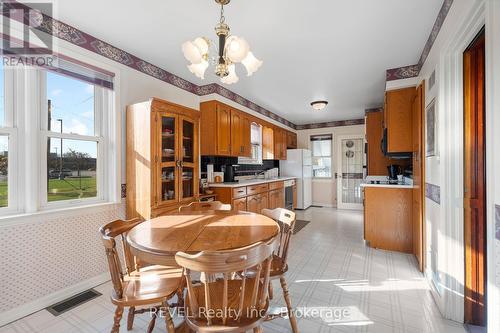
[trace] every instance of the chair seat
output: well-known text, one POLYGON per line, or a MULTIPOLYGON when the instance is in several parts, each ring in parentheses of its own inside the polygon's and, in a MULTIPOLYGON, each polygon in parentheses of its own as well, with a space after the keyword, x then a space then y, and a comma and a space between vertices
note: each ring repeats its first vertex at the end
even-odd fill
POLYGON ((278 277, 284 274, 288 271, 288 266, 281 257, 277 256, 278 255, 273 255, 273 259, 272 260, 270 274, 271 278, 274 277, 278 277))
POLYGON ((129 275, 124 275, 123 291, 123 295, 120 299, 113 291, 112 298, 112 302, 119 305, 128 306, 129 304, 134 306, 142 304, 149 304, 157 302, 159 303, 172 296, 176 293, 182 282, 182 268, 153 265, 134 271, 129 275))
MULTIPOLYGON (((208 284, 211 303, 209 308, 215 314, 210 326, 201 312, 199 317, 190 316, 186 317, 189 325, 194 329, 203 328, 211 332, 239 332, 251 329, 260 325, 266 318, 269 306, 269 302, 267 299, 265 305, 261 308, 251 312, 251 303, 253 287, 255 280, 254 278, 247 278, 245 288, 245 293, 243 305, 243 311, 241 311, 241 317, 237 318, 237 313, 240 308, 239 305, 242 280, 228 280, 228 301, 227 320, 224 325, 221 317, 216 314, 223 314, 224 308, 222 304, 223 300, 224 280, 218 280, 208 284)), ((193 290, 200 308, 205 308, 205 294, 204 285, 202 284, 197 286, 193 286, 193 290)), ((189 307, 190 301, 189 296, 186 301, 186 307, 187 311, 191 311, 189 307)), ((262 280, 259 282, 262 287, 262 280)))

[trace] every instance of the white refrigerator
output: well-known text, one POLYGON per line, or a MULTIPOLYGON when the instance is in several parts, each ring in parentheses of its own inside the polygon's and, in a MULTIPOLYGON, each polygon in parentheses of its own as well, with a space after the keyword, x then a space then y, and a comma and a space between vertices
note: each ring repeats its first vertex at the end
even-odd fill
POLYGON ((297 209, 306 209, 310 207, 312 203, 312 164, 311 151, 306 149, 291 149, 287 151, 287 160, 283 161, 280 161, 280 175, 286 177, 297 177, 297 209))

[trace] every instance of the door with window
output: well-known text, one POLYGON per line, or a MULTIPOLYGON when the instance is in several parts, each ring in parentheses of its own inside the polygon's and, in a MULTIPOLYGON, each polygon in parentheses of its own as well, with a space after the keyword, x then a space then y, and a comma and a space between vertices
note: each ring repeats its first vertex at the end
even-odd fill
POLYGON ((363 210, 363 199, 361 185, 363 178, 363 153, 364 140, 363 136, 357 135, 351 135, 349 136, 339 136, 337 142, 337 208, 344 209, 363 210))

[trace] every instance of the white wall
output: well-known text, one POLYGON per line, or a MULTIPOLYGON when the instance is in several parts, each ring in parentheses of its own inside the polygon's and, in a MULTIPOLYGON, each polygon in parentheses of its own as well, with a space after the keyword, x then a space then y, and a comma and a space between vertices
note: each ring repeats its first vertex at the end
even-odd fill
MULTIPOLYGON (((494 204, 500 203, 500 156, 497 149, 500 145, 500 93, 498 89, 500 82, 500 2, 496 0, 455 0, 443 26, 421 71, 419 79, 427 82, 431 74, 436 69, 436 84, 431 91, 426 88, 426 105, 436 98, 436 108, 439 127, 439 156, 426 158, 426 182, 441 186, 441 204, 437 204, 430 200, 426 199, 426 217, 428 241, 438 251, 435 268, 442 277, 442 294, 433 293, 443 315, 457 321, 463 321, 464 258, 463 249, 463 116, 461 60, 463 51, 472 40, 482 26, 486 24, 487 74, 487 112, 486 120, 487 126, 487 171, 488 277, 488 332, 500 332, 500 319, 498 315, 500 307, 499 293, 500 279, 500 242, 495 236, 494 204)), ((432 263, 428 256, 428 265, 432 263)), ((426 271, 430 280, 430 271, 426 271)))
MULTIPOLYGON (((364 125, 356 125, 350 126, 332 127, 297 131, 298 137, 298 148, 311 149, 310 137, 313 135, 328 134, 332 134, 333 141, 332 144, 332 163, 333 175, 337 170, 338 166, 336 153, 337 151, 338 136, 343 135, 359 135, 364 137, 365 129, 364 125)), ((313 179, 312 188, 313 205, 329 207, 337 207, 337 184, 336 180, 333 176, 331 179, 313 179)))
MULTIPOLYGON (((0 280, 3 292, 0 302, 0 326, 110 279, 103 247, 98 234, 98 227, 115 219, 124 218, 125 203, 108 204, 65 212, 49 212, 0 220, 0 261, 3 265, 0 280)), ((121 116, 121 132, 117 144, 119 148, 118 169, 116 173, 119 183, 125 183, 125 110, 127 105, 146 100, 152 97, 158 97, 199 110, 199 97, 188 92, 60 40, 59 51, 74 58, 100 67, 116 74, 116 107, 121 116)))

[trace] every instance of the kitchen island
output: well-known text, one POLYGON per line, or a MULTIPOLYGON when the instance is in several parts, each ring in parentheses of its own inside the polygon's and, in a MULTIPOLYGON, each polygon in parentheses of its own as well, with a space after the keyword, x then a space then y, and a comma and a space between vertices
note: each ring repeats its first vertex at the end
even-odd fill
POLYGON ((412 225, 412 195, 413 185, 409 184, 374 184, 366 183, 361 185, 364 190, 364 238, 370 247, 386 250, 396 251, 408 253, 412 253, 413 248, 412 225))

